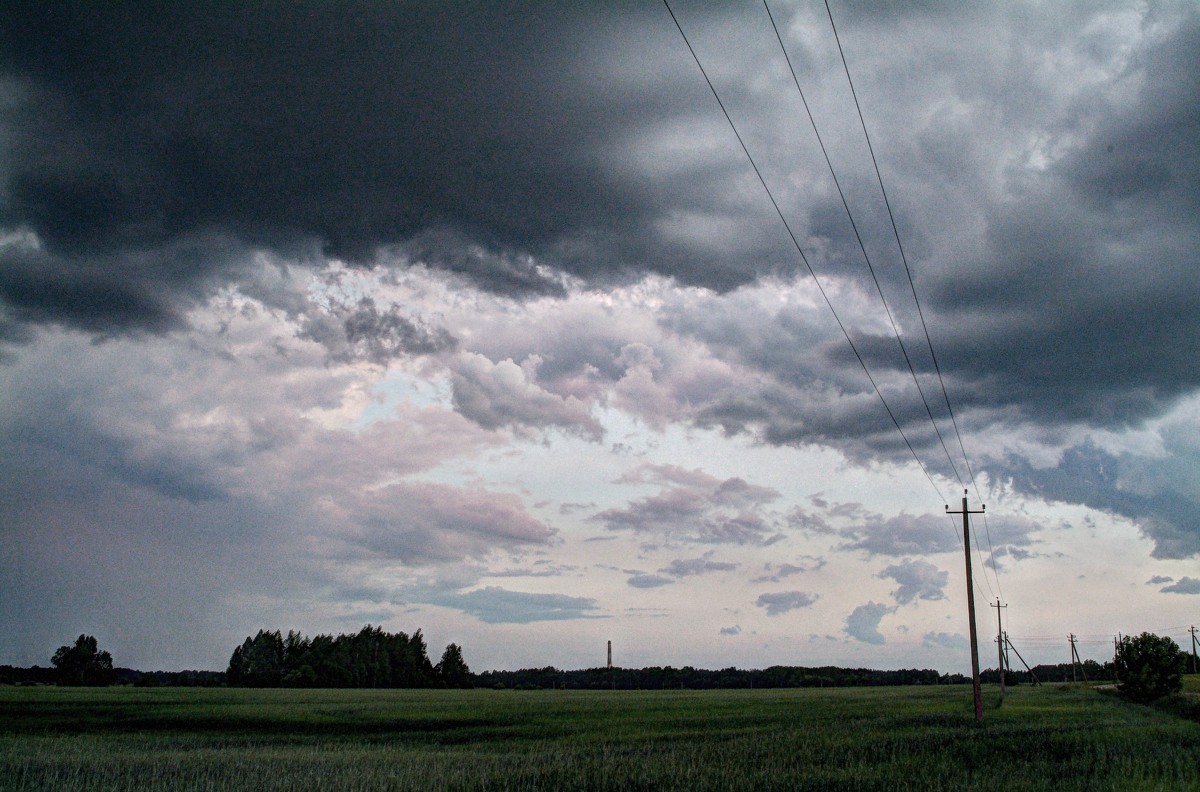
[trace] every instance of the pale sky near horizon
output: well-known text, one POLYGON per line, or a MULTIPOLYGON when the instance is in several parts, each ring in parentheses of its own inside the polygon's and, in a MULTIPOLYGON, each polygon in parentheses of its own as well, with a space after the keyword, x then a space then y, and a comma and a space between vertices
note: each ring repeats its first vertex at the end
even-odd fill
POLYGON ((435 662, 446 643, 459 643, 472 670, 601 666, 610 639, 618 665, 916 667, 969 670, 961 523, 944 509, 987 504, 973 536, 981 664, 995 667, 996 598, 1013 642, 1030 663, 1068 662, 1070 632, 1086 658, 1110 658, 1115 633, 1160 632, 1185 646, 1200 609, 1200 12, 1195 2, 829 3, 896 223, 893 233, 824 3, 771 1, 769 5, 880 285, 871 276, 762 2, 672 1, 671 6, 789 225, 785 228, 663 3, 311 3, 157 4, 154 9, 8 0, 0 49, 0 664, 40 664, 80 633, 94 634, 121 667, 224 669, 234 645, 261 628, 308 633, 423 629, 435 662), (877 290, 883 291, 916 375, 907 368, 877 290), (789 228, 838 315, 836 321, 790 237, 789 228), (840 319, 880 390, 877 394, 837 323, 840 319))

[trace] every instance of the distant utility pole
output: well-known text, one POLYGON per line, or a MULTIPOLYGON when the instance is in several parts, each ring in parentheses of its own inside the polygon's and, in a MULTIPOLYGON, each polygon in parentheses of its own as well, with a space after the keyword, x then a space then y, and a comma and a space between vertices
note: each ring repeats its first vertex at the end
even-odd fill
POLYGON ((1075 667, 1077 662, 1085 682, 1087 681, 1086 672, 1081 659, 1076 648, 1076 636, 1070 633, 1068 638, 1071 650, 1072 678, 1073 683, 1077 682, 1075 667))
POLYGON ((980 723, 983 718, 983 710, 979 671, 978 651, 970 547, 969 514, 985 512, 986 507, 971 512, 968 507, 967 489, 964 489, 961 511, 951 511, 948 505, 944 506, 947 514, 962 514, 964 542, 970 644, 975 720, 980 723))
POLYGON ((1189 629, 1192 643, 1193 673, 1198 673, 1197 666, 1197 646, 1199 642, 1197 636, 1197 630, 1194 624, 1189 629))
POLYGON ((1006 688, 1005 683, 1005 675, 1006 669, 1003 639, 1003 633, 1001 621, 1001 608, 1006 608, 1008 605, 1002 605, 998 597, 995 605, 989 605, 997 610, 998 630, 996 641, 998 652, 998 663, 1000 682, 1000 692, 1002 696, 1005 692, 1006 688))

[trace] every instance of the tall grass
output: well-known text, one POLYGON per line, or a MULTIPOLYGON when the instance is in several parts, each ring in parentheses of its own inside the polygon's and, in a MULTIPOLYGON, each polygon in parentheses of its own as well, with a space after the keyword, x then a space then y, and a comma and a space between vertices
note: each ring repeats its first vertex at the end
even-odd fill
POLYGON ((987 691, 988 710, 982 727, 972 719, 969 687, 820 690, 597 692, 557 691, 380 691, 185 689, 0 689, 0 790, 23 790, 863 790, 1015 789, 1028 790, 1200 789, 1200 724, 1081 688, 1012 688, 1002 704, 995 689, 987 691))

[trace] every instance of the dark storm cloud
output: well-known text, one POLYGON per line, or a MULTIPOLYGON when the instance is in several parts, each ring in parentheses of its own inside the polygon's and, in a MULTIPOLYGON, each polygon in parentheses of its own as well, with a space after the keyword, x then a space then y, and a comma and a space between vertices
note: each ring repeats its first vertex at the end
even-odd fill
MULTIPOLYGON (((9 7, 0 45, 5 127, 0 230, 30 232, 42 249, 4 248, 5 337, 20 338, 19 322, 62 321, 93 332, 175 328, 194 300, 245 276, 246 250, 264 248, 312 259, 314 250, 384 267, 419 264, 464 275, 489 291, 525 297, 566 295, 565 272, 598 284, 654 271, 725 291, 764 275, 804 271, 664 9, 654 4, 303 3, 284 7, 166 3, 134 10, 104 4, 19 2, 9 7)), ((952 5, 922 8, 838 9, 847 45, 953 399, 965 413, 1001 411, 1025 421, 1121 427, 1160 413, 1200 383, 1197 335, 1200 295, 1184 286, 1197 267, 1195 210, 1200 196, 1199 12, 1191 6, 1112 4, 1091 8, 1045 7, 1022 16, 952 5)), ((820 273, 856 284, 869 301, 848 308, 849 289, 834 294, 911 441, 928 462, 938 444, 891 340, 858 251, 762 9, 736 4, 681 3, 678 11, 820 273)), ((730 389, 699 404, 694 420, 778 444, 833 443, 857 459, 903 458, 908 452, 824 312, 818 320, 781 313, 755 327, 700 316, 673 326, 712 345, 714 354, 768 375, 752 389, 730 389), (825 395, 833 409, 796 409, 825 395)), ((881 279, 942 420, 933 373, 894 248, 824 15, 803 6, 777 13, 881 279)), ((445 344, 379 312, 345 328, 368 358, 445 344)), ((537 422, 537 416, 510 418, 480 379, 466 376, 456 396, 486 427, 537 422)), ((576 358, 547 359, 547 379, 560 366, 576 358)))
POLYGON ((1042 127, 1065 149, 1045 170, 1010 171, 1005 198, 986 207, 987 232, 976 264, 936 283, 931 295, 949 323, 939 336, 942 361, 954 378, 962 377, 963 396, 969 403, 1018 404, 1030 419, 1047 422, 1073 420, 1117 428, 1163 411, 1175 398, 1200 386, 1200 352, 1195 344, 1179 343, 1200 331, 1200 291, 1183 286, 1198 265, 1196 212, 1200 202, 1200 81, 1200 16, 1194 6, 1151 5, 1145 12, 1143 32, 1125 59, 1112 56, 1123 42, 1081 39, 1075 50, 1115 75, 1113 81, 1073 90, 1068 112, 1041 120, 1042 127))
POLYGON ((1186 469, 1194 465, 1197 459, 1195 452, 1180 447, 1176 463, 1183 469, 1157 471, 1154 461, 1147 462, 1128 455, 1114 455, 1089 443, 1066 449, 1057 465, 1047 468, 1035 468, 1026 461, 1011 459, 995 466, 995 473, 1003 480, 1009 480, 1018 491, 1054 500, 1082 504, 1128 517, 1154 542, 1153 556, 1157 558, 1187 558, 1200 553, 1200 503, 1182 484, 1190 474, 1186 469))
POLYGON ((62 323, 103 337, 141 331, 162 332, 184 325, 184 312, 201 297, 228 280, 242 277, 249 268, 249 258, 243 249, 229 239, 205 235, 178 240, 156 248, 127 251, 87 251, 59 253, 43 247, 26 232, 0 241, 0 297, 15 320, 31 323, 62 323))
MULTIPOLYGON (((0 50, 6 136, 0 226, 34 232, 58 268, 149 255, 134 266, 133 281, 151 280, 163 265, 154 259, 182 243, 214 233, 248 246, 293 253, 317 245, 333 256, 366 263, 380 253, 464 274, 488 290, 517 295, 563 294, 555 269, 605 279, 645 268, 673 273, 683 280, 727 288, 752 278, 761 265, 740 258, 715 269, 712 250, 697 249, 657 226, 662 215, 703 202, 720 205, 701 184, 714 176, 701 170, 684 184, 650 183, 630 160, 668 162, 638 138, 665 121, 669 141, 685 135, 703 91, 663 8, 651 5, 311 2, 290 5, 161 3, 151 6, 18 2, 7 6, 0 50)), ((119 292, 127 278, 101 275, 96 281, 74 276, 38 302, 13 283, 2 294, 32 320, 60 319, 83 327, 130 324, 143 307, 119 292)), ((146 313, 148 330, 170 325, 179 295, 168 289, 153 295, 166 304, 146 313)), ((186 283, 193 287, 230 274, 206 267, 186 283)), ((712 105, 701 105, 703 119, 714 120, 712 105)))
MULTIPOLYGON (((995 10, 948 5, 910 15, 903 9, 846 9, 845 41, 873 127, 883 139, 882 162, 952 401, 980 432, 989 420, 1052 426, 1069 423, 1120 430, 1165 412, 1200 385, 1200 347, 1181 341, 1200 334, 1200 292, 1191 287, 1200 239, 1194 219, 1200 194, 1200 63, 1194 56, 1200 36, 1200 15, 1193 4, 1111 5, 1087 9, 1047 6, 1026 17, 1004 17, 995 10), (1042 60, 1016 57, 1012 39, 1043 53, 1042 60), (910 43, 903 49, 890 45, 901 30, 910 43)), ((687 315, 680 327, 705 339, 724 356, 771 374, 777 381, 701 407, 698 420, 733 432, 750 431, 773 443, 820 442, 838 446, 856 458, 904 458, 908 451, 876 399, 847 399, 870 390, 848 345, 780 312, 761 328, 719 314, 687 315), (795 386, 814 381, 832 384, 821 415, 807 414, 795 386), (821 349, 837 367, 795 351, 821 349)), ((877 377, 883 376, 889 405, 926 464, 946 465, 906 369, 894 338, 880 332, 883 308, 873 296, 873 322, 852 314, 850 333, 877 377)), ((867 236, 867 244, 935 414, 950 429, 933 366, 903 277, 893 243, 867 236)), ((847 274, 874 291, 839 206, 822 201, 811 208, 809 239, 820 271, 847 274)), ((827 55, 813 34, 794 41, 810 68, 827 55)), ((871 218, 865 194, 852 185, 852 204, 859 217, 871 218)), ((1169 503, 1158 503, 1159 521, 1175 525, 1169 503)), ((843 314, 846 295, 834 295, 843 314)))
MULTIPOLYGON (((600 441, 610 409, 657 429, 689 423, 780 445, 833 447, 855 465, 912 459, 816 292, 661 3, 125 3, 11 1, 0 22, 0 340, 28 345, 1 355, 0 635, 31 634, 79 617, 117 624, 103 603, 145 597, 127 615, 140 624, 200 624, 208 601, 285 590, 308 572, 289 560, 388 565, 457 563, 554 543, 556 533, 513 495, 406 479, 517 437, 543 439, 553 429, 600 441), (346 432, 325 429, 379 394, 327 360, 380 363, 416 355, 448 385, 455 410, 402 407, 399 419, 346 432), (278 321, 238 346, 218 305, 226 296, 278 321), (341 270, 375 277, 379 292, 348 285, 341 305, 318 305, 341 270), (416 285, 399 304, 384 296, 407 267, 416 285), (316 295, 305 292, 299 271, 316 273, 316 295), (204 321, 220 322, 219 339, 205 338, 204 321), (46 329, 59 324, 107 343, 46 329)), ((1102 0, 1023 7, 954 3, 834 6, 951 399, 981 471, 996 485, 1134 519, 1162 559, 1200 554, 1196 416, 1179 407, 1200 387, 1200 258, 1200 5, 1102 0), (1156 436, 1131 453, 1079 441, 1100 427, 1117 448, 1128 433, 1156 436)), ((812 139, 760 5, 679 0, 678 11, 911 443, 927 464, 941 454, 812 139)), ((960 550, 955 522, 941 515, 887 516, 818 507, 775 513, 776 490, 665 465, 629 478, 637 492, 592 519, 650 541, 769 545, 790 528, 891 560, 960 550)), ((934 373, 881 206, 821 6, 775 9, 922 381, 941 417, 934 373)), ((594 601, 491 589, 468 593, 460 582, 445 603, 493 621, 589 617, 594 601)), ((992 516, 993 563, 1030 557, 1039 526, 992 516)), ((888 606, 869 603, 847 620, 846 634, 874 642, 888 606)), ((682 578, 699 560, 686 557, 655 573, 624 572, 632 586, 682 578)), ((897 598, 937 592, 937 578, 900 582, 897 598)), ((771 582, 793 581, 798 569, 783 562, 764 571, 771 582)))
POLYGON ((564 296, 566 291, 561 278, 550 266, 540 264, 529 254, 514 250, 495 250, 486 248, 463 232, 449 227, 436 227, 421 232, 405 242, 382 249, 376 261, 386 264, 394 260, 403 263, 417 262, 465 275, 485 290, 497 293, 525 296, 564 296))
POLYGON ((9 10, 2 62, 8 75, 55 100, 63 115, 53 127, 42 126, 32 112, 20 117, 21 151, 30 157, 9 179, 15 220, 29 223, 56 250, 153 244, 207 225, 226 227, 260 240, 305 233, 322 239, 334 254, 362 257, 380 243, 398 240, 442 218, 489 226, 485 203, 523 216, 526 231, 540 232, 539 214, 560 214, 534 188, 545 171, 564 166, 569 142, 584 132, 579 114, 563 114, 570 91, 552 84, 569 69, 564 38, 572 19, 545 5, 505 11, 484 5, 446 7, 419 3, 311 3, 275 8, 233 3, 205 9, 182 3, 130 9, 84 3, 55 6, 27 2, 9 10))
POLYGON ((362 297, 353 305, 341 305, 326 313, 306 315, 298 337, 323 343, 329 351, 331 359, 339 361, 364 360, 384 365, 391 360, 402 356, 431 354, 453 350, 457 345, 456 339, 444 328, 430 326, 418 317, 410 317, 394 304, 381 311, 371 297, 362 297))

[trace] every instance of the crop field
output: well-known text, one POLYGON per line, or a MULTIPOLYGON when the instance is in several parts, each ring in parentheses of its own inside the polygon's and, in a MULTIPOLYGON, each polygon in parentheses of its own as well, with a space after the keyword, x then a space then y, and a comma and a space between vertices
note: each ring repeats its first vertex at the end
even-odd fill
POLYGON ((891 688, 632 692, 328 690, 1 688, 0 693, 0 790, 620 790, 1200 790, 1200 723, 1085 688, 1057 686, 1011 688, 1002 702, 996 689, 985 688, 985 722, 979 726, 972 718, 969 686, 891 688))

